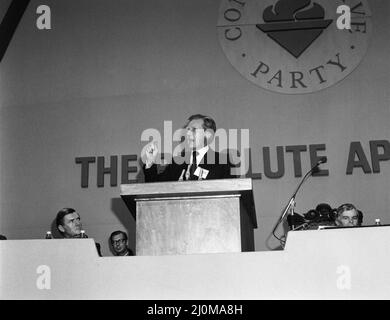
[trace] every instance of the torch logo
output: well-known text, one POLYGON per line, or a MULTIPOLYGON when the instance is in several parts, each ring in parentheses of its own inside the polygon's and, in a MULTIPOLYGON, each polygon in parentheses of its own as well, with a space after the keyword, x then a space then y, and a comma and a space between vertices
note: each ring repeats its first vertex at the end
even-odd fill
POLYGON ((307 8, 310 4, 311 0, 280 0, 273 6, 268 6, 263 13, 263 20, 266 22, 255 26, 265 33, 296 58, 297 58, 309 47, 312 42, 320 36, 324 29, 328 27, 332 21, 331 19, 324 19, 325 13, 324 8, 315 2, 311 8, 307 8))
POLYGON ((223 51, 233 66, 246 78, 257 85, 269 90, 281 93, 294 94, 309 93, 321 90, 337 83, 351 73, 360 63, 366 52, 371 31, 371 13, 366 0, 222 0, 220 8, 217 29, 219 38, 223 51), (338 30, 337 25, 337 8, 342 5, 348 5, 351 9, 351 30, 338 30))

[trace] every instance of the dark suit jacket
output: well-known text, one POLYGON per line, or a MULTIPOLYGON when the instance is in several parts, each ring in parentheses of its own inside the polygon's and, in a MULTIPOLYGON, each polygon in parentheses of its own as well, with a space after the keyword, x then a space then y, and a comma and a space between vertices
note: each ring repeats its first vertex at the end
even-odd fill
MULTIPOLYGON (((223 159, 220 154, 209 149, 207 153, 206 153, 198 167, 208 170, 207 180, 213 179, 217 179, 232 178, 231 171, 231 165, 229 161, 229 157, 227 155, 223 159), (210 164, 206 163, 209 162, 210 164)), ((170 181, 178 181, 184 169, 186 171, 188 167, 189 161, 188 162, 189 156, 184 158, 188 160, 183 163, 176 163, 174 158, 172 163, 166 166, 165 170, 158 174, 158 169, 156 164, 154 164, 148 169, 145 168, 145 164, 143 167, 145 178, 145 182, 170 181)), ((186 179, 184 173, 183 177, 184 181, 186 179)), ((183 157, 181 160, 183 161, 183 157)))
POLYGON ((95 244, 99 257, 102 257, 101 251, 101 247, 99 243, 95 242, 95 244))

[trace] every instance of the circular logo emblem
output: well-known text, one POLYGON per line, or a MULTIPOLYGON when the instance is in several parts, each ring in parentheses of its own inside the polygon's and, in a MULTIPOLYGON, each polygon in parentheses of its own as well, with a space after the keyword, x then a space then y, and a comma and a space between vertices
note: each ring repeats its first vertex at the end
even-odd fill
POLYGON ((257 85, 269 90, 289 94, 298 94, 315 92, 331 86, 343 79, 356 68, 364 56, 368 46, 368 40, 372 31, 371 14, 366 0, 223 0, 220 6, 217 28, 219 40, 225 54, 232 65, 246 78, 257 85))

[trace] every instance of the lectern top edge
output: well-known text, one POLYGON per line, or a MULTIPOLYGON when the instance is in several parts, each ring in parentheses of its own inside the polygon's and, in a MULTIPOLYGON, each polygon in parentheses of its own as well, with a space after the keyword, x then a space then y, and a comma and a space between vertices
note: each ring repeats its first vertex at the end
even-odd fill
POLYGON ((252 180, 249 178, 241 178, 239 179, 220 179, 212 180, 190 181, 157 182, 147 183, 127 184, 121 185, 121 196, 157 195, 163 194, 189 194, 198 193, 196 194, 206 193, 233 192, 231 191, 240 192, 252 192, 252 180))

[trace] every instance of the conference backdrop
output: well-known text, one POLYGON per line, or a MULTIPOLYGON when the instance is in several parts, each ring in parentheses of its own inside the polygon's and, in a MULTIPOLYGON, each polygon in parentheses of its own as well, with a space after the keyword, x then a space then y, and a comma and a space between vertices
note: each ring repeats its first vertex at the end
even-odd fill
MULTIPOLYGON (((0 63, 0 233, 11 239, 41 239, 52 227, 56 213, 63 207, 73 207, 79 212, 87 234, 101 244, 103 255, 111 255, 107 239, 112 231, 119 229, 128 231, 130 248, 135 249, 135 221, 119 195, 121 183, 143 182, 140 154, 148 140, 147 132, 160 132, 163 152, 170 153, 169 135, 182 126, 189 115, 197 113, 206 114, 215 119, 220 132, 231 133, 245 163, 243 176, 252 178, 258 225, 255 231, 255 247, 257 251, 278 249, 279 243, 270 233, 303 175, 323 156, 328 157, 320 171, 303 185, 296 198, 296 213, 305 213, 320 203, 327 203, 334 207, 346 202, 354 203, 364 214, 364 224, 369 225, 378 217, 382 223, 390 223, 390 152, 389 55, 390 6, 388 0, 354 1, 295 1, 152 0, 93 0, 31 0, 24 12, 0 63), (342 4, 351 9, 349 25, 347 11, 337 11, 342 4), (289 25, 283 34, 280 24, 284 22, 289 25)), ((3 19, 11 1, 3 1, 0 10, 3 19)))

